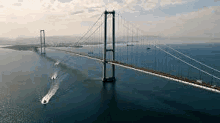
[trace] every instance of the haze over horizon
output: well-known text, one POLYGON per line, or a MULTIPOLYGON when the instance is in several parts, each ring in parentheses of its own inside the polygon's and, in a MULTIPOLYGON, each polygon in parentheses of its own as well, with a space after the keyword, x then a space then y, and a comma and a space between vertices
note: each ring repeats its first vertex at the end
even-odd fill
POLYGON ((219 6, 220 0, 144 0, 75 0, 37 0, 39 1, 31 0, 12 0, 8 1, 0 0, 0 26, 3 28, 0 31, 0 38, 6 38, 15 39, 21 37, 25 37, 29 38, 34 37, 39 37, 39 30, 44 29, 46 33, 46 36, 82 36, 94 23, 102 13, 106 10, 110 11, 114 10, 118 13, 120 13, 125 20, 135 24, 139 28, 145 31, 149 35, 156 35, 164 37, 215 37, 219 38, 220 31, 219 33, 220 8, 219 6))

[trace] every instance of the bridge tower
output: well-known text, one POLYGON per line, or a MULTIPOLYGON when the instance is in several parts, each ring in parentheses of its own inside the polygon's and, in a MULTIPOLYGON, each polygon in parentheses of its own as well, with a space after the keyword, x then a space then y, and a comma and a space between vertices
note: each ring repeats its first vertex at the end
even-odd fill
POLYGON ((115 61, 115 12, 114 10, 112 11, 105 11, 104 14, 105 14, 104 21, 105 22, 104 25, 104 46, 103 61, 103 80, 101 81, 106 82, 114 82, 115 80, 115 65, 112 65, 112 77, 106 78, 106 62, 107 64, 106 57, 106 52, 110 51, 114 54, 111 56, 113 56, 112 60, 115 61), (112 47, 113 45, 112 49, 106 49, 107 41, 107 16, 108 14, 112 14, 113 15, 112 18, 112 47))
POLYGON ((45 50, 45 31, 44 30, 40 30, 40 34, 41 48, 41 54, 45 54, 46 53, 45 50), (44 49, 42 53, 42 47, 44 49), (43 41, 43 42, 42 43, 42 41, 43 41))

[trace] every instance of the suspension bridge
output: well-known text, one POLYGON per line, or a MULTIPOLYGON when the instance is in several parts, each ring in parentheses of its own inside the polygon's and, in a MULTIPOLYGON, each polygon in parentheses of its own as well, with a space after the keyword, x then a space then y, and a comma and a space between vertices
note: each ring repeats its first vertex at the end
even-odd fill
POLYGON ((136 26, 130 22, 126 21, 120 14, 116 14, 115 11, 105 11, 97 20, 88 30, 82 37, 77 40, 74 44, 67 47, 45 47, 45 34, 44 30, 40 30, 41 54, 46 54, 45 49, 49 49, 62 51, 82 57, 84 57, 98 61, 103 62, 103 82, 112 82, 116 81, 115 74, 115 66, 118 66, 148 74, 166 79, 193 86, 199 88, 214 92, 220 93, 220 87, 218 82, 220 79, 218 75, 220 71, 197 60, 181 52, 177 49, 175 49, 168 45, 164 42, 160 42, 160 37, 156 36, 150 36, 136 26), (106 64, 110 64, 112 69, 112 73, 110 77, 106 76, 106 64))

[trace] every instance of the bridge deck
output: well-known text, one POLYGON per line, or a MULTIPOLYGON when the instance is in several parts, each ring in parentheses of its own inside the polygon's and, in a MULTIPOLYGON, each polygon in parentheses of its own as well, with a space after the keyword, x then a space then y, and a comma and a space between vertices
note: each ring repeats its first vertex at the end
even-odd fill
POLYGON ((217 87, 214 87, 208 83, 203 82, 201 83, 198 82, 194 80, 190 80, 184 77, 180 77, 165 73, 159 71, 149 70, 151 69, 141 68, 137 67, 123 63, 122 63, 115 61, 109 61, 108 63, 117 65, 123 67, 124 67, 135 70, 149 74, 164 78, 179 82, 186 84, 192 85, 196 87, 202 88, 207 90, 207 89, 212 91, 220 93, 220 87, 216 86, 217 87))
MULTIPOLYGON (((142 68, 127 64, 116 61, 109 61, 106 63, 112 64, 126 68, 131 69, 142 72, 156 76, 164 78, 175 81, 190 85, 207 90, 215 92, 220 93, 220 87, 216 86, 217 87, 214 87, 208 83, 203 82, 201 83, 198 82, 194 80, 191 80, 185 77, 180 77, 158 71, 148 69, 144 68, 142 68)), ((103 62, 103 59, 101 59, 98 57, 92 57, 88 55, 85 53, 78 53, 71 51, 64 50, 53 48, 49 48, 51 49, 63 51, 69 53, 74 53, 75 55, 85 57, 91 59, 97 60, 103 62)))

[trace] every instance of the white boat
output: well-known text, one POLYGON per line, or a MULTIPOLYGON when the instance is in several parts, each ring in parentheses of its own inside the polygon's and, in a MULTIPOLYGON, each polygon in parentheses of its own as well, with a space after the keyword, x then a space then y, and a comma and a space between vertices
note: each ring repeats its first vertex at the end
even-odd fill
POLYGON ((41 103, 45 105, 46 104, 50 102, 48 101, 52 98, 53 94, 54 96, 59 87, 59 83, 57 82, 58 83, 54 83, 56 84, 52 86, 46 95, 42 98, 41 103))
POLYGON ((57 65, 61 62, 57 61, 54 65, 56 66, 57 65))
POLYGON ((57 73, 53 73, 55 74, 50 78, 53 80, 55 80, 57 77, 57 73))
POLYGON ((45 105, 48 103, 46 100, 42 100, 41 103, 45 105))

